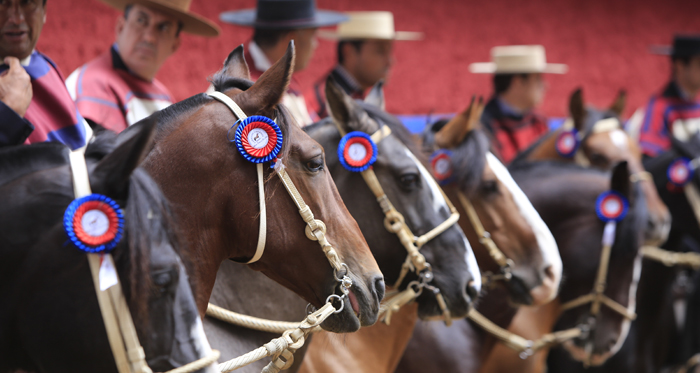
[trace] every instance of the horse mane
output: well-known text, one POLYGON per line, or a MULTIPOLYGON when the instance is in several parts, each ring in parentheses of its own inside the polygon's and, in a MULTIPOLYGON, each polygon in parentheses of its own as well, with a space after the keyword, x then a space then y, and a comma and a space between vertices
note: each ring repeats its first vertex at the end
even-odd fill
MULTIPOLYGON (((69 157, 70 149, 64 144, 57 142, 44 142, 26 145, 22 145, 0 148, 0 185, 3 185, 28 174, 62 166, 69 163, 69 157)), ((101 126, 97 126, 94 131, 92 140, 88 144, 85 153, 86 158, 100 159, 112 151, 115 146, 116 133, 105 129, 101 126)))
MULTIPOLYGON (((475 191, 482 179, 484 169, 486 165, 486 155, 490 149, 490 141, 482 129, 476 129, 468 132, 464 139, 456 148, 450 149, 452 153, 452 157, 453 172, 460 190, 465 190, 469 196, 475 191)), ((449 120, 445 119, 441 119, 426 127, 426 129, 423 133, 423 142, 425 151, 432 151, 435 139, 435 134, 447 124, 449 120)))
POLYGON ((134 311, 147 313, 148 309, 148 298, 153 290, 150 273, 150 257, 154 243, 169 243, 180 257, 187 273, 192 273, 192 264, 190 258, 184 257, 188 250, 181 250, 182 242, 178 241, 177 228, 174 215, 171 211, 169 203, 156 183, 143 168, 137 168, 132 173, 129 182, 128 201, 124 209, 125 239, 128 249, 121 244, 113 252, 118 268, 130 268, 123 276, 129 279, 130 285, 127 291, 134 311))
POLYGON ((46 142, 27 145, 22 145, 0 148, 0 186, 23 176, 35 172, 64 165, 68 163, 70 149, 62 143, 52 142, 46 142))
POLYGON ((426 158, 414 138, 408 130, 398 118, 390 114, 378 107, 360 100, 354 101, 364 110, 365 110, 372 119, 378 122, 380 126, 383 124, 388 126, 392 130, 392 134, 413 153, 415 157, 425 164, 426 162, 426 158))

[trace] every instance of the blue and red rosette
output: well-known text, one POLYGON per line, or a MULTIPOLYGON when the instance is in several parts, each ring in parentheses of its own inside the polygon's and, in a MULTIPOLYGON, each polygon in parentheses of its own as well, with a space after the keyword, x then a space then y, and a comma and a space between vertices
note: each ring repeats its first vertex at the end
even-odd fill
POLYGON ((363 132, 358 131, 354 131, 345 135, 341 140, 338 147, 338 155, 341 165, 350 171, 355 172, 362 172, 366 170, 376 162, 378 149, 376 145, 369 135, 363 132))
POLYGON ((122 211, 119 205, 108 197, 98 194, 92 194, 73 201, 65 211, 63 221, 64 229, 70 240, 79 250, 89 253, 109 253, 115 248, 123 236, 123 230, 124 220, 122 211))
POLYGON ((278 125, 270 118, 263 116, 255 115, 240 121, 235 133, 235 137, 233 141, 241 155, 247 160, 253 163, 258 163, 271 162, 273 166, 282 147, 283 141, 283 135, 278 125))
POLYGON ((600 220, 607 222, 613 221, 618 222, 622 220, 627 213, 629 206, 627 199, 623 195, 618 192, 612 190, 601 193, 597 199, 596 204, 596 212, 600 220))

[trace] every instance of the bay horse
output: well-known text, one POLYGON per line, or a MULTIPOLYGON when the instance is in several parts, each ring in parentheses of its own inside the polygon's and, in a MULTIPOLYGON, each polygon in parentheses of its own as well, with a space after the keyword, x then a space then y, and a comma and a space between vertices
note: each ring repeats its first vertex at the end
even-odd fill
MULTIPOLYGON (((489 150, 489 142, 479 122, 484 100, 473 100, 467 109, 450 120, 438 121, 425 131, 423 143, 430 152, 437 147, 449 149, 452 166, 452 174, 445 188, 447 194, 468 201, 459 204, 461 216, 460 223, 473 245, 480 268, 501 277, 508 273, 510 278, 505 281, 493 281, 479 301, 477 309, 500 327, 507 328, 518 305, 546 304, 556 297, 561 277, 562 265, 557 246, 549 230, 523 192, 514 181, 507 170, 489 150), (485 245, 489 238, 493 239, 495 245, 509 261, 506 269, 500 266, 485 245), (468 218, 468 207, 473 209, 488 235, 477 233, 474 220, 468 218)), ((435 323, 419 323, 398 367, 398 372, 451 371, 476 372, 494 345, 495 339, 470 321, 460 320, 449 328, 435 323)))
MULTIPOLYGON (((376 86, 368 96, 365 103, 354 102, 332 82, 328 82, 326 95, 335 117, 304 128, 308 134, 325 148, 327 167, 351 213, 358 222, 383 272, 394 274, 387 278, 393 282, 406 258, 406 250, 394 234, 384 228, 384 216, 374 196, 359 174, 351 173, 340 165, 337 151, 341 136, 336 124, 343 127, 345 132, 358 129, 368 134, 382 126, 391 128, 392 135, 378 143, 378 159, 373 167, 388 197, 406 218, 406 222, 415 234, 425 233, 449 217, 449 209, 432 178, 415 159, 409 149, 419 153, 402 124, 379 109, 383 104, 381 85, 376 86), (433 208, 435 203, 441 207, 437 212, 433 208)), ((303 317, 304 304, 289 292, 249 270, 243 270, 239 264, 223 263, 219 271, 211 300, 214 304, 246 314, 276 320, 295 321, 303 317), (264 287, 264 291, 252 291, 253 285, 264 287), (244 301, 251 298, 257 300, 251 303, 244 301)), ((469 282, 480 277, 478 269, 474 268, 471 250, 457 226, 426 243, 421 250, 433 267, 437 284, 444 293, 452 314, 463 317, 477 289, 469 289, 469 282)), ((376 336, 387 337, 387 326, 376 325, 342 337, 343 349, 329 349, 328 344, 337 345, 339 341, 326 333, 315 334, 309 347, 310 355, 304 355, 304 351, 296 351, 292 371, 298 370, 298 364, 302 364, 302 371, 313 369, 341 371, 345 369, 358 371, 379 368, 370 361, 377 356, 366 348, 367 334, 372 332, 376 336), (331 361, 334 357, 344 360, 342 367, 331 361), (332 364, 328 367, 318 366, 327 362, 332 364)), ((205 329, 214 347, 231 356, 247 351, 265 342, 276 335, 233 326, 205 317, 205 329)), ((391 329, 399 328, 407 331, 406 341, 417 316, 417 305, 392 317, 391 329), (401 328, 407 322, 411 327, 401 328)), ((422 296, 417 301, 427 317, 441 315, 433 296, 422 296)), ((245 372, 260 371, 264 363, 256 363, 244 368, 245 372)), ((401 356, 401 348, 394 360, 401 356)), ((388 341, 396 345, 393 338, 388 341)))
MULTIPOLYGON (((675 302, 679 297, 677 278, 687 270, 681 267, 668 267, 661 263, 644 258, 638 293, 639 318, 633 323, 631 332, 634 338, 629 338, 620 352, 595 371, 604 372, 626 371, 645 372, 658 372, 671 366, 685 363, 691 356, 700 351, 700 341, 697 336, 700 329, 700 319, 696 302, 700 277, 693 275, 689 286, 692 290, 685 315, 676 314, 674 307, 683 306, 683 302, 675 302)), ((662 247, 674 252, 698 251, 697 243, 700 242, 700 230, 697 218, 682 188, 669 181, 669 168, 678 158, 697 159, 700 155, 700 138, 694 136, 686 141, 672 140, 672 149, 657 156, 645 160, 645 167, 653 176, 653 180, 661 198, 668 207, 672 216, 672 223, 668 241, 662 247)), ((570 367, 566 360, 553 354, 548 360, 551 366, 573 371, 581 370, 577 367, 570 367)), ((695 174, 688 182, 700 188, 700 178, 695 174)))
MULTIPOLYGON (((539 308, 521 307, 509 330, 532 340, 539 338, 547 332, 587 325, 589 330, 576 339, 565 342, 562 347, 568 355, 588 366, 600 366, 621 348, 630 329, 632 315, 624 315, 618 312, 634 313, 636 306, 636 294, 641 272, 641 257, 638 251, 643 242, 647 216, 645 196, 639 184, 630 180, 630 174, 625 161, 614 167, 611 174, 592 169, 586 169, 574 164, 558 162, 521 162, 511 165, 511 172, 537 209, 557 240, 564 265, 564 279, 557 301, 539 308), (591 308, 585 304, 563 311, 563 304, 590 292, 600 268, 601 252, 604 224, 596 215, 596 200, 601 193, 608 190, 618 191, 629 201, 629 210, 625 218, 618 223, 605 278, 606 284, 604 294, 624 309, 616 312, 608 306, 602 306, 597 315, 591 314, 591 308)), ((544 372, 548 349, 541 350, 525 360, 521 360, 516 352, 499 344, 492 352, 481 371, 490 372, 544 372)))
MULTIPOLYGON (((40 372, 117 372, 96 296, 87 256, 71 244, 63 226, 64 211, 75 199, 68 147, 58 143, 41 143, 32 145, 4 148, 0 152, 0 300, 0 373, 18 370, 40 372)), ((124 209, 124 236, 113 250, 116 267, 147 363, 154 371, 166 371, 212 354, 204 334, 186 271, 191 263, 177 238, 177 230, 168 203, 155 183, 138 165, 151 145, 153 125, 138 127, 115 148, 113 133, 100 134, 87 148, 87 162, 92 190, 113 199, 124 209)), ((214 373, 216 369, 211 366, 198 372, 214 373)))
MULTIPOLYGON (((372 168, 387 197, 403 216, 414 235, 423 235, 450 217, 451 210, 437 183, 422 162, 422 152, 401 122, 383 110, 384 96, 380 84, 374 87, 364 102, 353 100, 330 79, 326 84, 326 93, 331 117, 306 128, 307 132, 335 157, 327 159, 328 167, 349 209, 360 225, 371 246, 379 264, 389 283, 396 283, 402 264, 406 259, 406 250, 398 237, 385 228, 384 215, 376 197, 360 173, 348 171, 341 163, 338 148, 344 133, 361 133, 369 135, 384 132, 387 126, 391 134, 377 142, 377 159, 372 168)), ((301 372, 354 372, 358 371, 391 372, 400 358, 417 319, 434 319, 442 314, 435 295, 425 290, 416 300, 416 305, 391 316, 391 325, 377 325, 343 337, 342 340, 326 333, 315 335, 302 363, 301 372)), ((461 228, 455 224, 422 246, 421 251, 433 269, 434 277, 431 284, 440 290, 453 318, 464 318, 470 309, 470 304, 478 295, 481 277, 473 252, 461 228)), ((420 279, 413 272, 401 284, 398 290, 403 290, 407 284, 420 279)))
MULTIPOLYGON (((242 157, 227 137, 240 121, 227 106, 205 94, 198 94, 161 111, 144 120, 158 123, 154 147, 144 161, 144 167, 162 188, 180 220, 184 239, 192 255, 197 257, 192 277, 199 285, 196 299, 200 314, 204 315, 220 264, 227 259, 248 263, 256 252, 261 214, 256 189, 256 165, 242 157)), ((334 332, 351 332, 376 321, 384 289, 383 278, 358 226, 345 207, 326 168, 323 149, 291 121, 286 109, 278 104, 289 84, 293 72, 294 46, 292 41, 285 54, 253 84, 243 54, 243 46, 237 47, 227 58, 222 69, 214 75, 211 81, 215 89, 232 99, 245 113, 275 118, 285 141, 277 158, 277 167, 283 167, 316 218, 325 221, 327 241, 334 247, 341 261, 347 265, 347 274, 353 281, 348 297, 344 298, 341 311, 325 320, 321 327, 334 332)), ((305 233, 306 223, 301 219, 299 210, 276 175, 278 171, 265 166, 264 192, 267 208, 265 251, 261 258, 248 266, 262 273, 296 293, 314 306, 320 308, 331 294, 340 293, 334 271, 317 242, 311 241, 305 233)))
POLYGON ((671 216, 668 209, 659 196, 653 182, 645 171, 639 146, 623 129, 619 118, 624 109, 626 97, 626 92, 621 90, 609 109, 601 110, 584 104, 583 91, 580 87, 571 94, 569 105, 569 117, 559 129, 548 134, 518 156, 514 162, 526 160, 531 161, 549 160, 567 162, 574 162, 586 167, 591 167, 603 170, 611 170, 614 165, 622 161, 626 161, 635 181, 639 183, 646 197, 649 219, 645 235, 646 244, 659 245, 667 240, 671 224, 671 216))

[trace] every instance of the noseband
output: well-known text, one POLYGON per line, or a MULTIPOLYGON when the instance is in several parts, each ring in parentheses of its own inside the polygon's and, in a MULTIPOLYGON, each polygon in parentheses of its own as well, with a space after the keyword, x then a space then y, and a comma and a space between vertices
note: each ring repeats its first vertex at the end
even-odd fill
MULTIPOLYGON (((324 222, 315 218, 312 212, 290 178, 281 159, 276 162, 274 168, 282 183, 297 207, 299 213, 306 224, 305 231, 307 238, 313 241, 318 241, 323 251, 334 271, 334 276, 343 295, 330 294, 325 303, 331 303, 335 298, 340 304, 339 308, 333 313, 340 313, 343 309, 345 304, 344 300, 348 296, 352 281, 349 275, 350 271, 347 265, 341 261, 336 251, 326 238, 326 226, 324 222)), ((254 263, 262 257, 264 251, 266 238, 266 213, 262 162, 256 163, 260 206, 260 221, 258 242, 254 256, 247 264, 254 263)), ((225 104, 238 119, 232 127, 248 117, 238 105, 229 97, 221 92, 213 92, 208 95, 225 104)))
MULTIPOLYGON (((397 236, 407 252, 407 257, 403 264, 398 279, 394 284, 392 293, 387 295, 387 300, 384 304, 385 315, 383 320, 386 324, 390 324, 392 314, 398 311, 400 307, 412 301, 422 294, 424 287, 431 291, 435 296, 442 313, 442 317, 447 325, 451 325, 451 315, 443 296, 438 288, 430 284, 434 277, 431 266, 419 250, 425 244, 451 227, 458 222, 460 216, 455 207, 441 189, 440 190, 450 210, 450 217, 428 232, 420 236, 416 236, 407 225, 403 216, 393 205, 386 194, 372 167, 369 167, 365 170, 359 172, 374 195, 385 216, 384 225, 387 230, 397 236), (399 288, 409 271, 415 272, 420 280, 410 282, 405 290, 398 292, 399 288)), ((384 125, 369 137, 376 145, 391 134, 391 130, 388 126, 384 125)), ((346 135, 345 131, 335 123, 342 137, 346 135)))

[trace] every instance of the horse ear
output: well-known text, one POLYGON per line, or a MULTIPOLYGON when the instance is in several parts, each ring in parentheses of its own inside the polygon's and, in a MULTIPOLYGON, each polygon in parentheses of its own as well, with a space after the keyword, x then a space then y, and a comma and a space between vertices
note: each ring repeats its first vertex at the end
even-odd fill
POLYGON ((224 62, 224 68, 218 73, 220 74, 234 78, 242 78, 250 81, 250 73, 249 68, 245 60, 244 55, 244 47, 242 43, 232 51, 224 62))
POLYGON ((622 161, 615 166, 612 171, 611 178, 611 189, 620 193, 624 196, 632 203, 632 187, 628 165, 626 161, 622 161))
POLYGON ((579 131, 585 131, 584 122, 586 113, 582 93, 582 88, 577 88, 572 94, 570 98, 569 109, 570 114, 574 123, 574 127, 579 131))
POLYGON ((385 98, 383 88, 383 84, 385 83, 381 80, 375 84, 370 91, 364 101, 364 102, 375 106, 385 111, 385 98))
POLYGON ((272 109, 280 102, 290 83, 292 75, 294 71, 295 51, 294 41, 291 40, 284 56, 263 73, 257 81, 247 90, 238 95, 241 98, 239 103, 242 107, 254 110, 258 112, 267 113, 272 109))
POLYGON ((617 96, 611 106, 610 106, 609 110, 614 113, 619 117, 621 116, 624 110, 626 103, 626 92, 624 89, 620 89, 617 96))
POLYGON ((451 148, 459 145, 468 132, 470 124, 473 114, 476 110, 475 105, 475 96, 472 96, 470 104, 464 111, 456 115, 435 134, 435 144, 440 148, 451 148))
POLYGON ((351 121, 352 106, 352 100, 337 84, 333 78, 329 76, 326 81, 325 88, 325 94, 330 116, 331 116, 338 127, 345 133, 353 131, 352 130, 349 125, 351 121))
POLYGON ((132 126, 129 131, 124 131, 119 138, 117 147, 100 161, 90 175, 90 182, 94 192, 106 195, 115 198, 125 198, 128 191, 129 181, 130 175, 139 165, 150 151, 152 149, 155 130, 158 115, 155 115, 132 126))

